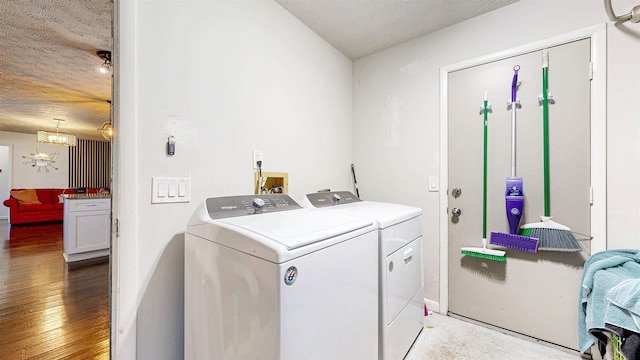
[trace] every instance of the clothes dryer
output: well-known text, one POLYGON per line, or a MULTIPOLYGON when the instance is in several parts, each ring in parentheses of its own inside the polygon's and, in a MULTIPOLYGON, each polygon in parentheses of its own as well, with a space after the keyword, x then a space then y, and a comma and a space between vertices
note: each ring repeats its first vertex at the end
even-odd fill
POLYGON ((286 194, 274 194, 209 198, 203 201, 191 218, 185 234, 185 359, 346 359, 375 359, 378 355, 377 316, 378 312, 377 247, 376 225, 370 220, 336 212, 331 214, 313 209, 303 209, 286 194))
POLYGON ((321 209, 331 212, 352 215, 374 220, 378 226, 379 246, 379 359, 388 360, 403 359, 422 330, 424 317, 422 245, 421 226, 422 209, 404 205, 383 202, 363 201, 349 191, 330 191, 307 194, 300 203, 304 206, 321 209))

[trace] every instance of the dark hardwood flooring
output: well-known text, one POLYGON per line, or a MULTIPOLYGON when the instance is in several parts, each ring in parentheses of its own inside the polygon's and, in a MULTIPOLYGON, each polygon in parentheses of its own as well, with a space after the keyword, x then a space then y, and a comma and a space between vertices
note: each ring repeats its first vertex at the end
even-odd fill
POLYGON ((0 251, 0 359, 109 359, 109 270, 108 257, 69 264, 64 261, 63 254, 62 222, 9 226, 6 220, 0 220, 0 239, 3 245, 0 251))

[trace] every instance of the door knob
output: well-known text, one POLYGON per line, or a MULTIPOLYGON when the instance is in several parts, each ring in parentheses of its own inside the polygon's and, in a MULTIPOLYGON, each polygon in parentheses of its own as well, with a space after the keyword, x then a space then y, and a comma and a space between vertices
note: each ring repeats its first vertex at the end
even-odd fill
POLYGON ((455 217, 459 217, 462 213, 461 209, 456 207, 452 209, 452 215, 455 217))

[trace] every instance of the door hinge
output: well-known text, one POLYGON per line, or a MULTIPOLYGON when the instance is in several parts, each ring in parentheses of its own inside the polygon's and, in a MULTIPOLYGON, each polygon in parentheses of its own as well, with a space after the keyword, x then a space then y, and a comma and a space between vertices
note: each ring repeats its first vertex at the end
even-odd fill
POLYGON ((589 204, 592 205, 593 205, 593 187, 590 187, 589 190, 589 204))
POLYGON ((589 65, 589 79, 592 80, 593 80, 594 71, 593 68, 593 62, 590 62, 589 65))

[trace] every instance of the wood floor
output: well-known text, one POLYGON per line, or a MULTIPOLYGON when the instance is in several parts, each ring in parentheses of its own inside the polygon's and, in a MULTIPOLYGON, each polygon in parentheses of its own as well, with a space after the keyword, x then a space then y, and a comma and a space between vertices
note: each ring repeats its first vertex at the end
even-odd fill
POLYGON ((109 359, 109 267, 107 258, 71 264, 67 264, 63 259, 62 222, 56 222, 15 226, 9 227, 6 220, 0 220, 0 238, 2 245, 0 252, 0 359, 109 359))

